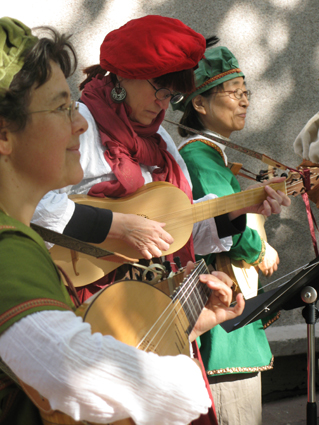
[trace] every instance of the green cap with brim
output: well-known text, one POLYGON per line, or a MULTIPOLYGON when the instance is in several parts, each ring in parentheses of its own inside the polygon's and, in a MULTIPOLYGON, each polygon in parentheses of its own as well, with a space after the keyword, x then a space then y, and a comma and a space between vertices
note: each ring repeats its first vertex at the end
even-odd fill
POLYGON ((190 94, 185 96, 183 101, 175 105, 172 105, 174 110, 184 111, 189 102, 196 96, 226 81, 239 77, 244 77, 243 72, 239 69, 239 65, 237 60, 227 47, 220 46, 219 47, 215 47, 205 52, 205 58, 199 62, 198 67, 195 71, 195 80, 196 90, 190 94))
POLYGON ((7 17, 0 18, 0 98, 4 96, 6 88, 8 89, 15 75, 20 71, 24 64, 24 52, 28 49, 32 48, 38 40, 38 38, 32 35, 30 29, 18 20, 7 17))

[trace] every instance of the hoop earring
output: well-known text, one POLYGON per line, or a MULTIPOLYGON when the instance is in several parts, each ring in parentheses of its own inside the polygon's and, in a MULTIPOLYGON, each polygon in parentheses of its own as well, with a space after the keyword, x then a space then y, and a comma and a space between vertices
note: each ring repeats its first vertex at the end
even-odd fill
POLYGON ((125 99, 127 95, 126 90, 122 87, 120 86, 120 82, 117 82, 115 87, 111 90, 111 96, 112 100, 116 103, 122 103, 125 99))

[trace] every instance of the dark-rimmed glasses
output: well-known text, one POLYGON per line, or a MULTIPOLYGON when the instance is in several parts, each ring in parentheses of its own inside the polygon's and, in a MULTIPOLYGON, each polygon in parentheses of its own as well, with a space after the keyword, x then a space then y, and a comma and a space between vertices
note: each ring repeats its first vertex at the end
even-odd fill
POLYGON ((79 107, 79 103, 76 101, 72 100, 69 106, 68 107, 62 106, 59 107, 54 109, 44 110, 36 111, 32 111, 28 112, 28 116, 30 114, 46 112, 67 112, 67 114, 71 122, 73 122, 74 116, 75 111, 78 111, 79 107))
POLYGON ((185 96, 181 93, 172 93, 169 89, 165 88, 162 88, 158 89, 148 80, 147 80, 151 86, 152 86, 155 91, 155 98, 161 101, 165 100, 170 97, 171 97, 170 102, 172 104, 176 104, 182 101, 184 97, 185 96))
POLYGON ((242 89, 238 88, 236 90, 232 91, 227 91, 223 90, 222 92, 229 93, 229 97, 230 97, 237 100, 241 100, 243 97, 245 95, 248 101, 250 100, 252 93, 250 90, 244 91, 242 89))

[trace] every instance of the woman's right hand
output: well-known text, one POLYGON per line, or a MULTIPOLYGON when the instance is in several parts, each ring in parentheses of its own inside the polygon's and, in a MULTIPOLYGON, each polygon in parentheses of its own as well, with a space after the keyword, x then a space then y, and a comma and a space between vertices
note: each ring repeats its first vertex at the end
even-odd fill
POLYGON ((150 220, 139 215, 131 214, 113 213, 113 219, 111 227, 107 237, 109 237, 122 240, 140 252, 145 259, 150 259, 153 257, 159 257, 162 255, 162 251, 167 251, 174 240, 171 235, 164 230, 165 223, 161 223, 156 221, 150 220))

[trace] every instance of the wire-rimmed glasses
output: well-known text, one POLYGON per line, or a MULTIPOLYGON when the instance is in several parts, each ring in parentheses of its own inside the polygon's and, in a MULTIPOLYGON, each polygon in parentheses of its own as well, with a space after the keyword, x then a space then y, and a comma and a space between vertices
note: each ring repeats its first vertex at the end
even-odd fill
POLYGON ((239 88, 235 89, 237 90, 229 91, 222 90, 224 91, 222 92, 229 93, 230 97, 237 100, 241 100, 243 97, 245 95, 248 101, 250 100, 252 93, 250 90, 247 90, 245 91, 239 88))
POLYGON ((30 114, 46 112, 67 112, 67 114, 71 122, 73 122, 75 110, 76 112, 79 108, 79 103, 76 101, 72 100, 69 106, 68 107, 62 106, 58 107, 58 108, 46 110, 32 111, 28 112, 28 116, 30 114))

